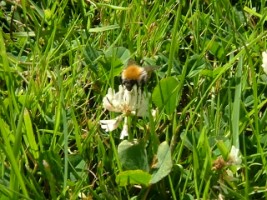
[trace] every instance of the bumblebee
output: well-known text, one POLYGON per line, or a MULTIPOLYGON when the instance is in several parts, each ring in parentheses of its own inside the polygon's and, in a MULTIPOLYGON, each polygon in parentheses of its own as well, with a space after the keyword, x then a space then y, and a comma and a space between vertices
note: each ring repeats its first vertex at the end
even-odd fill
POLYGON ((144 85, 148 80, 151 74, 157 67, 153 66, 148 66, 142 67, 131 61, 130 60, 127 66, 122 72, 121 76, 122 80, 122 84, 125 86, 128 91, 131 91, 134 85, 136 85, 139 87, 143 87, 144 85))

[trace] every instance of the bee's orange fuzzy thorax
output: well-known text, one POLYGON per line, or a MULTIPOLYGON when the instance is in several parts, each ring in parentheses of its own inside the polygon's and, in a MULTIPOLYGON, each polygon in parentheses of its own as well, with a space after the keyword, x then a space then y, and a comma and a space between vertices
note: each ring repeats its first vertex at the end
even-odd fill
POLYGON ((137 65, 131 65, 129 66, 123 71, 122 76, 124 79, 128 79, 137 80, 140 76, 142 72, 145 69, 143 69, 137 65))

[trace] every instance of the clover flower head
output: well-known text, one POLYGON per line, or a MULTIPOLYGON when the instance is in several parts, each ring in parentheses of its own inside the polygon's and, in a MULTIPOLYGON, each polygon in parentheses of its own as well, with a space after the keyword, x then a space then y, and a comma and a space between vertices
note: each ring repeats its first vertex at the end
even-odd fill
POLYGON ((124 122, 122 131, 120 137, 120 139, 122 139, 127 136, 128 136, 128 128, 127 117, 130 115, 135 115, 140 117, 144 117, 148 116, 149 112, 148 108, 149 104, 150 93, 143 92, 140 88, 135 85, 130 92, 124 86, 120 85, 119 87, 119 91, 115 93, 115 90, 111 88, 108 89, 108 93, 107 94, 103 99, 103 107, 107 110, 111 112, 114 112, 123 113, 114 119, 106 120, 100 120, 100 124, 102 129, 103 129, 107 132, 110 132, 116 129, 119 125, 123 118, 124 116, 124 122))
POLYGON ((263 51, 265 52, 262 52, 262 66, 265 73, 267 74, 267 51, 263 51))
POLYGON ((104 97, 103 102, 103 107, 108 110, 112 112, 119 112, 127 115, 129 114, 133 114, 141 117, 148 116, 148 112, 149 96, 151 95, 144 92, 140 88, 135 85, 131 91, 128 91, 124 86, 120 85, 119 90, 116 94, 114 89, 109 88, 108 90, 108 94, 104 97))
POLYGON ((241 165, 242 161, 241 155, 240 154, 240 150, 234 146, 232 146, 231 150, 228 157, 228 162, 229 164, 238 166, 241 165))

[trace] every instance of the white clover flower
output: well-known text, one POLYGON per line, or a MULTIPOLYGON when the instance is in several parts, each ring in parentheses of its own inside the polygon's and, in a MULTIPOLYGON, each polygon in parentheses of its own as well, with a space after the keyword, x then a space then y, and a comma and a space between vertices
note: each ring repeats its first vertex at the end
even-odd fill
POLYGON ((263 62, 262 66, 265 73, 267 74, 267 51, 263 51, 265 52, 262 52, 262 64, 263 62))
POLYGON ((132 89, 133 90, 129 91, 124 87, 121 84, 119 87, 119 91, 117 92, 109 87, 107 95, 103 98, 103 107, 108 110, 112 112, 117 112, 122 113, 122 114, 114 119, 108 120, 100 120, 100 124, 102 129, 103 129, 107 132, 110 132, 116 129, 119 125, 123 118, 124 116, 124 122, 123 129, 120 136, 120 139, 122 139, 127 136, 128 136, 128 127, 127 118, 130 114, 135 115, 140 117, 144 117, 148 116, 149 100, 151 95, 152 94, 143 92, 140 88, 135 85, 132 89))
POLYGON ((231 150, 228 157, 228 162, 230 165, 234 165, 238 166, 241 165, 242 161, 241 155, 240 154, 240 150, 234 146, 232 146, 231 150))
POLYGON ((235 181, 239 180, 237 178, 238 176, 237 171, 241 168, 242 160, 240 152, 240 150, 234 146, 233 147, 232 145, 231 150, 228 156, 228 160, 227 165, 230 167, 225 171, 227 175, 226 179, 230 181, 235 181))
POLYGON ((150 93, 148 93, 142 92, 141 88, 137 88, 136 84, 131 91, 129 91, 124 87, 121 85, 119 86, 119 90, 116 94, 113 89, 109 88, 108 90, 108 94, 104 97, 103 102, 103 107, 108 110, 112 112, 119 112, 128 115, 129 113, 142 117, 148 116, 148 109, 150 93))

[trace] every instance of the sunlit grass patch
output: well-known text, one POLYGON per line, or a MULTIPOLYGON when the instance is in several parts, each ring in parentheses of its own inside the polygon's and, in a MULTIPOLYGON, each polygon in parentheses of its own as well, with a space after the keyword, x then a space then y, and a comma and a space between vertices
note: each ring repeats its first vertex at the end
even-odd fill
POLYGON ((260 1, 182 1, 77 1, 4 1, 0 2, 0 16, 1 20, 0 41, 0 197, 4 199, 203 199, 261 199, 267 197, 266 184, 266 101, 267 74, 266 68, 266 1, 260 1), (122 94, 121 73, 129 59, 133 59, 141 66, 158 66, 145 86, 141 88, 146 107, 144 111, 147 115, 139 115, 136 109, 143 106, 131 107, 130 114, 122 109, 109 110, 103 100, 111 107, 120 99, 105 99, 111 91, 122 94), (111 130, 107 129, 109 120, 117 119, 121 116, 125 117, 111 130), (124 137, 120 137, 123 130, 124 137))

